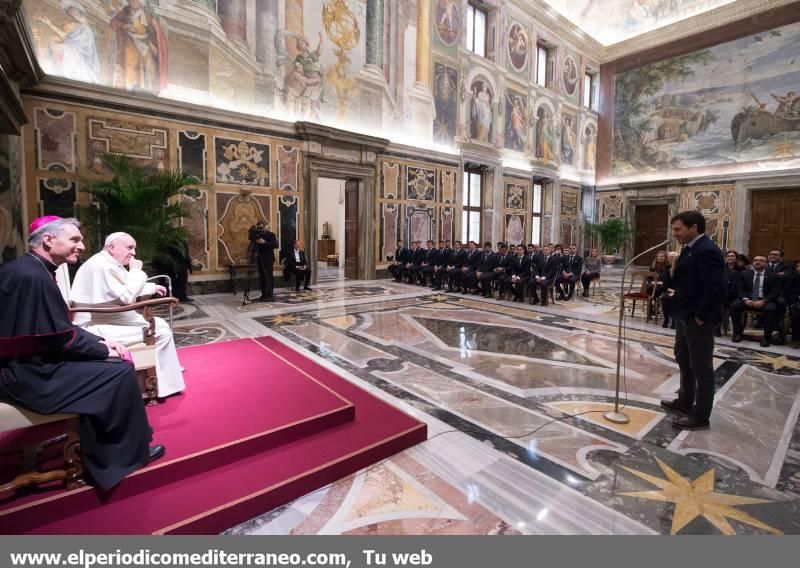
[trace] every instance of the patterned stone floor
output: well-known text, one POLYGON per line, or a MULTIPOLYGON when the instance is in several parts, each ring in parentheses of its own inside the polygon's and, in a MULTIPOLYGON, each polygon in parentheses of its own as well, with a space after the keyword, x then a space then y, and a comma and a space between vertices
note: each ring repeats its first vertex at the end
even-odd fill
MULTIPOLYGON (((180 306, 174 315, 175 339, 180 346, 271 334, 429 424, 429 440, 382 463, 227 531, 231 534, 670 534, 800 533, 800 350, 789 346, 761 350, 756 343, 718 340, 715 355, 717 394, 711 430, 678 434, 657 403, 678 389, 678 370, 672 355, 673 332, 638 318, 628 318, 623 356, 623 404, 632 421, 624 427, 605 421, 601 412, 612 407, 616 378, 616 316, 615 275, 611 272, 591 301, 578 300, 544 308, 453 294, 438 294, 424 288, 384 281, 340 281, 315 286, 313 292, 276 291, 276 303, 241 305, 241 295, 198 296, 192 306, 180 306)), ((191 368, 185 376, 191 389, 191 368)))

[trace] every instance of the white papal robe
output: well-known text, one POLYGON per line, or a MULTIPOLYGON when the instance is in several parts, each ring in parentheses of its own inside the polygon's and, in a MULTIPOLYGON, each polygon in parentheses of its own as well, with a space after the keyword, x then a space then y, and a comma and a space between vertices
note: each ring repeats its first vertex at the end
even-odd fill
MULTIPOLYGON (((70 288, 69 297, 74 304, 95 307, 127 305, 135 302, 137 297, 151 295, 155 292, 155 284, 146 282, 147 276, 143 270, 128 270, 119 263, 107 251, 101 251, 93 256, 80 267, 70 288)), ((134 310, 115 314, 76 313, 73 322, 96 335, 128 345, 143 341, 143 330, 148 324, 142 315, 134 310)), ((183 374, 169 325, 161 318, 155 317, 156 372, 158 379, 158 397, 164 397, 185 390, 183 374)))

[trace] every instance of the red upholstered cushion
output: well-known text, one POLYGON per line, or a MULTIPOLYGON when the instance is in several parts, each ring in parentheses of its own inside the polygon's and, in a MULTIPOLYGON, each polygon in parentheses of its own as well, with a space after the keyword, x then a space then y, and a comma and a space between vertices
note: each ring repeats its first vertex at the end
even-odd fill
POLYGON ((647 299, 650 297, 648 294, 640 292, 629 292, 624 295, 625 298, 640 299, 647 299))

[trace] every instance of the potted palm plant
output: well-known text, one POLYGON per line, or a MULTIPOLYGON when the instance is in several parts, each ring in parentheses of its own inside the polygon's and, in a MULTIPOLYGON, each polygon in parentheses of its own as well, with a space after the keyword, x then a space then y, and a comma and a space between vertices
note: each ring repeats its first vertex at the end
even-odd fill
POLYGON ((623 219, 614 217, 597 224, 589 224, 589 231, 592 236, 599 238, 601 249, 603 252, 602 259, 604 264, 611 265, 616 261, 616 255, 624 246, 633 233, 632 229, 623 219))
POLYGON ((179 223, 189 214, 179 197, 192 190, 188 186, 196 186, 198 182, 196 178, 177 170, 154 171, 139 167, 128 155, 116 153, 104 153, 101 157, 102 165, 111 175, 110 179, 94 180, 87 183, 83 190, 91 195, 92 206, 85 210, 85 216, 95 231, 99 242, 112 232, 122 231, 130 234, 137 240, 137 256, 160 272, 176 274, 189 262, 187 245, 188 235, 187 229, 179 223))

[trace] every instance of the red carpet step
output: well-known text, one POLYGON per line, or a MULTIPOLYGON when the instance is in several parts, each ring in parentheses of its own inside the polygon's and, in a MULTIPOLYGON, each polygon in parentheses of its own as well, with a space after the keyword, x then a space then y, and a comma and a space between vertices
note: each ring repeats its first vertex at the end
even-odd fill
POLYGON ((110 494, 102 495, 90 487, 70 492, 60 490, 28 496, 0 504, 0 534, 145 534, 149 533, 214 534, 323 486, 426 439, 426 425, 401 412, 270 337, 183 348, 178 352, 186 372, 187 392, 148 410, 157 442, 167 445, 167 457, 129 477, 110 494))

